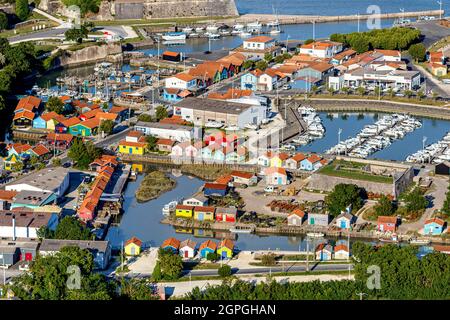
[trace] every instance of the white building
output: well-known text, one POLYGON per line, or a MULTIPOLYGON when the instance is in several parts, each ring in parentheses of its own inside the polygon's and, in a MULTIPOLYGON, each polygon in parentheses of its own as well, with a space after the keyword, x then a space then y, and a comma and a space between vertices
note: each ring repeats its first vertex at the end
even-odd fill
POLYGON ((264 36, 257 36, 243 41, 243 48, 247 50, 265 50, 269 48, 271 48, 275 46, 275 39, 270 37, 264 36))
POLYGON ((195 88, 196 86, 196 79, 192 76, 186 73, 179 73, 171 77, 166 78, 165 81, 165 88, 171 88, 183 90, 190 90, 195 88))
POLYGON ((40 212, 32 212, 28 211, 24 212, 18 211, 0 211, 0 237, 16 239, 17 238, 30 238, 34 239, 38 238, 37 231, 42 227, 47 227, 51 230, 55 230, 58 224, 58 217, 56 213, 40 212))
POLYGON ((181 116, 184 120, 192 122, 196 125, 203 126, 209 122, 214 122, 221 123, 226 126, 236 126, 243 129, 248 123, 260 125, 267 116, 266 106, 239 103, 217 100, 198 98, 187 98, 175 105, 175 114, 181 116))
POLYGON ((343 75, 344 82, 344 86, 356 88, 360 86, 380 86, 383 88, 396 88, 402 90, 412 90, 420 86, 421 82, 421 76, 418 71, 390 70, 376 70, 370 67, 362 68, 347 72, 343 75))
POLYGON ((171 124, 153 122, 143 122, 139 121, 135 126, 135 130, 142 132, 146 135, 150 135, 161 138, 169 139, 180 142, 189 141, 195 138, 194 132, 195 132, 193 127, 171 124))
POLYGON ((375 53, 379 53, 383 55, 383 59, 384 61, 395 62, 401 62, 402 57, 401 56, 401 52, 397 50, 389 50, 375 49, 374 51, 375 53))
POLYGON ((180 243, 180 247, 179 251, 180 255, 184 258, 193 258, 195 255, 196 242, 193 241, 189 239, 187 239, 180 243))
POLYGON ((68 188, 70 183, 70 174, 69 169, 61 167, 58 167, 50 169, 46 168, 26 176, 22 178, 17 180, 12 184, 6 186, 4 190, 11 191, 13 190, 18 192, 23 191, 32 191, 47 192, 56 194, 58 198, 62 197, 68 188))
POLYGON ((343 44, 341 43, 329 41, 316 41, 311 43, 302 45, 300 48, 300 54, 307 54, 311 56, 325 59, 326 58, 331 58, 335 55, 343 50, 343 44))

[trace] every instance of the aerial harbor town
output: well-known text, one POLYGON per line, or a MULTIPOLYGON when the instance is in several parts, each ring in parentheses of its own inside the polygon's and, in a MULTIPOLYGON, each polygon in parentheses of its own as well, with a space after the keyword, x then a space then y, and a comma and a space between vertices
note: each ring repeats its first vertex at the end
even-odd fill
POLYGON ((286 0, 178 0, 0 0, 0 300, 370 300, 450 300, 450 13, 450 1, 422 0, 333 0, 314 1, 286 0))

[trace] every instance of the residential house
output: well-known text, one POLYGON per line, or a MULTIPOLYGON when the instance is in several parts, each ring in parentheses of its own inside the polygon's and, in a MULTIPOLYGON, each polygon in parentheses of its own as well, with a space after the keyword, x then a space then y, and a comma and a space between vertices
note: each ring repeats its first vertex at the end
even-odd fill
POLYGON ((179 251, 180 255, 184 258, 193 258, 195 255, 196 242, 190 239, 187 239, 181 242, 179 251))
POLYGON ((343 50, 343 44, 338 42, 326 41, 314 41, 310 43, 302 45, 300 48, 300 54, 307 54, 316 57, 324 59, 331 59, 335 55, 339 53, 343 50))
POLYGON ((302 210, 299 209, 295 209, 288 215, 287 220, 288 226, 301 226, 306 219, 307 214, 302 210))
POLYGON ((270 166, 270 159, 272 158, 273 154, 271 151, 269 151, 263 154, 258 157, 258 165, 261 166, 270 166))
POLYGON ((345 240, 341 240, 337 241, 335 246, 334 249, 334 258, 338 260, 345 260, 349 259, 350 255, 350 250, 348 244, 345 240))
POLYGON ((446 222, 442 219, 438 218, 434 217, 436 218, 427 219, 425 222, 423 230, 423 234, 428 235, 440 235, 443 233, 445 226, 446 222))
POLYGON ((175 103, 176 103, 180 101, 189 96, 192 96, 192 92, 188 90, 183 89, 169 88, 164 88, 163 91, 163 100, 168 102, 175 103))
POLYGON ((200 255, 201 257, 206 259, 210 253, 215 253, 217 248, 217 244, 214 242, 210 240, 206 240, 200 245, 199 249, 200 255))
POLYGON ((74 134, 70 132, 70 127, 75 125, 81 122, 81 121, 79 118, 75 117, 70 117, 72 118, 65 119, 62 121, 55 124, 55 132, 58 133, 69 133, 73 135, 75 135, 74 134))
POLYGON ((337 216, 335 222, 336 226, 342 229, 350 229, 352 225, 354 222, 355 217, 350 213, 348 212, 343 212, 337 216))
POLYGON ((231 259, 233 255, 234 246, 234 242, 232 240, 228 239, 223 239, 219 244, 218 249, 217 247, 217 252, 221 258, 222 259, 231 259))
POLYGON ((289 159, 289 155, 286 153, 278 153, 280 154, 275 154, 271 157, 270 162, 270 166, 273 167, 285 167, 286 163, 286 160, 289 159))
POLYGON ((288 176, 286 171, 284 168, 276 167, 269 167, 264 170, 265 177, 267 186, 268 185, 285 185, 289 184, 288 176))
POLYGON ((14 126, 19 128, 23 128, 30 127, 33 125, 33 121, 35 118, 36 114, 30 111, 24 110, 26 111, 19 112, 14 114, 13 123, 14 126))
POLYGON ((300 165, 300 169, 303 170, 308 171, 312 171, 316 170, 322 166, 321 159, 320 157, 315 154, 312 154, 307 158, 301 161, 300 165))
POLYGON ((132 131, 127 134, 127 135, 123 141, 122 139, 119 143, 118 149, 119 153, 125 154, 136 155, 142 155, 144 154, 147 147, 147 143, 143 133, 139 131, 132 131))
POLYGON ((34 118, 32 125, 33 128, 38 129, 46 129, 46 121, 40 116, 38 116, 34 118))
POLYGON ((214 221, 214 217, 215 209, 214 207, 200 206, 196 206, 194 209, 194 220, 201 221, 214 221))
POLYGON ((207 196, 219 196, 221 197, 226 196, 229 190, 229 186, 225 184, 209 183, 205 183, 203 190, 204 195, 207 196))
POLYGON ((164 51, 162 55, 162 59, 167 61, 176 62, 180 62, 183 60, 182 55, 182 54, 178 52, 168 51, 164 51))
POLYGON ((397 50, 391 50, 375 49, 374 51, 375 53, 379 53, 383 55, 383 59, 384 61, 393 62, 401 62, 402 59, 401 52, 397 50))
POLYGON ((348 49, 344 51, 335 55, 329 62, 336 66, 339 65, 340 65, 345 62, 356 56, 357 52, 355 50, 351 49, 348 49))
POLYGON ((432 74, 438 77, 442 77, 447 75, 448 73, 448 69, 445 59, 446 61, 443 51, 440 51, 436 52, 430 52, 428 56, 429 67, 430 67, 432 74))
POLYGON ((176 217, 191 218, 192 218, 193 214, 194 208, 193 206, 181 205, 177 205, 175 209, 175 211, 176 217))
POLYGON ((165 88, 179 89, 193 91, 196 87, 196 82, 197 84, 196 78, 191 75, 187 73, 179 73, 171 77, 166 78, 165 81, 165 88))
POLYGON ((175 254, 177 254, 179 250, 180 246, 180 241, 177 239, 172 237, 167 239, 162 243, 161 248, 164 250, 170 250, 175 254))
POLYGON ((334 66, 325 62, 311 62, 307 67, 300 69, 297 73, 297 77, 309 78, 310 79, 315 79, 315 82, 318 82, 318 80, 325 80, 328 76, 333 75, 334 66))
POLYGON ((300 169, 301 165, 301 161, 302 161, 306 159, 306 156, 305 155, 301 153, 297 153, 292 157, 286 160, 285 162, 285 166, 288 170, 289 169, 295 170, 300 169))
POLYGON ((69 133, 75 136, 79 136, 88 137, 97 135, 98 129, 100 125, 101 121, 99 118, 95 117, 84 121, 82 121, 76 124, 72 125, 69 126, 69 133))
POLYGON ((176 142, 174 140, 168 139, 158 139, 156 143, 156 145, 159 151, 171 153, 172 149, 176 142))
POLYGON ((243 184, 248 186, 252 186, 257 184, 258 180, 258 178, 255 174, 251 172, 237 171, 233 171, 232 170, 231 175, 233 178, 234 183, 243 184))
POLYGON ((398 218, 395 216, 378 216, 377 221, 377 230, 381 232, 395 232, 397 228, 398 222, 398 218))
POLYGON ((265 36, 257 36, 244 40, 243 45, 230 51, 230 55, 231 54, 239 53, 245 56, 245 60, 263 60, 266 54, 271 54, 273 58, 281 53, 281 48, 276 44, 276 40, 273 38, 265 36))
POLYGON ((47 159, 50 156, 51 152, 45 145, 41 144, 38 144, 28 151, 31 156, 36 156, 38 159, 43 160, 47 159))
POLYGON ((319 213, 308 213, 308 225, 317 226, 322 226, 324 227, 328 226, 330 218, 331 217, 327 214, 319 213))
POLYGON ((197 207, 197 206, 201 207, 206 206, 208 205, 208 201, 209 199, 201 193, 197 193, 190 198, 183 200, 183 205, 188 206, 193 206, 197 207))
POLYGON ((215 213, 217 222, 232 222, 232 223, 236 222, 237 218, 237 208, 235 207, 217 207, 215 213))
POLYGON ((56 124, 61 122, 65 120, 66 118, 62 115, 57 114, 57 113, 53 111, 51 112, 45 113, 40 116, 46 123, 45 124, 45 129, 49 130, 54 132, 56 124))
POLYGON ((333 247, 329 244, 322 243, 317 246, 315 250, 315 254, 316 260, 321 261, 327 261, 332 260, 333 251, 333 247))
POLYGON ((119 122, 119 123, 128 119, 131 115, 129 114, 130 112, 129 108, 120 106, 112 106, 109 112, 117 115, 117 122, 119 122))
POLYGON ((231 148, 225 149, 228 151, 225 155, 225 162, 228 163, 244 163, 247 159, 248 151, 246 147, 242 146, 238 146, 237 148, 231 148))
POLYGON ((124 246, 125 254, 129 256, 139 256, 141 251, 142 243, 142 241, 136 237, 132 237, 131 239, 127 240, 124 246))
POLYGON ((26 111, 34 113, 36 113, 39 111, 42 101, 41 99, 34 96, 27 96, 20 99, 14 111, 15 114, 20 113, 26 111))

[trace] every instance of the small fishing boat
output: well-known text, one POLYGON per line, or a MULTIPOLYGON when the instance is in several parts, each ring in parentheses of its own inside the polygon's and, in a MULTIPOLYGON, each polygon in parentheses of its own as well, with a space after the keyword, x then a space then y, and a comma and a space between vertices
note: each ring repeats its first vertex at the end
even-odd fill
POLYGON ((417 238, 416 239, 412 239, 408 242, 412 245, 428 245, 431 241, 427 239, 423 239, 417 238))
POLYGON ((181 40, 185 40, 186 38, 186 33, 182 32, 170 32, 162 35, 162 39, 168 41, 181 40))
POLYGON ((230 232, 235 233, 244 233, 249 234, 253 232, 254 231, 253 228, 249 227, 235 226, 231 228, 230 227, 230 232))
POLYGON ((170 213, 174 212, 177 205, 178 205, 178 201, 172 201, 162 207, 164 208, 162 210, 163 215, 170 215, 170 213))
POLYGON ((310 238, 320 238, 324 237, 324 234, 323 233, 315 232, 309 232, 311 233, 307 233, 307 236, 310 238))

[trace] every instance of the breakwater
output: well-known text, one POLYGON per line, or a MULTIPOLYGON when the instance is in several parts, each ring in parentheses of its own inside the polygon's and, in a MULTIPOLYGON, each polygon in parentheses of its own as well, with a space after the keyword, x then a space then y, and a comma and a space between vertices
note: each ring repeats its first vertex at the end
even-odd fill
POLYGON ((360 20, 371 18, 387 19, 410 18, 424 16, 438 16, 444 14, 444 10, 430 10, 426 11, 421 11, 398 13, 382 13, 378 15, 370 15, 366 14, 356 15, 324 16, 318 15, 278 15, 278 16, 270 14, 248 14, 241 16, 235 20, 241 23, 246 23, 253 22, 257 20, 261 23, 266 24, 269 22, 274 21, 278 18, 279 24, 303 24, 315 22, 315 23, 336 22, 360 20))

